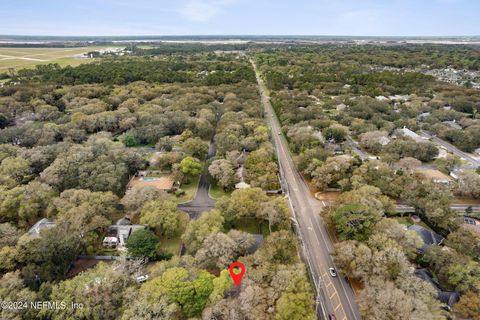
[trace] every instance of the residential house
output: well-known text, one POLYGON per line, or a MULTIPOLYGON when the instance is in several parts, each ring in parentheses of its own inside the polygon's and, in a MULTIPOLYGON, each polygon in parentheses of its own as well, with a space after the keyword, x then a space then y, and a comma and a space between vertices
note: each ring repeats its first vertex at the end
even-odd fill
POLYGON ((420 278, 430 283, 437 292, 437 299, 446 305, 449 310, 453 305, 459 301, 460 297, 459 292, 449 291, 444 291, 440 286, 437 281, 436 282, 426 268, 423 268, 415 270, 415 275, 420 278))
POLYGON ((425 112, 420 114, 417 117, 418 120, 424 120, 432 115, 431 114, 430 112, 425 112))
POLYGON ((414 224, 410 226, 409 225, 408 230, 413 231, 419 235, 422 239, 424 243, 422 247, 418 249, 419 254, 420 253, 424 253, 427 248, 433 245, 439 245, 443 242, 444 238, 440 235, 417 224, 414 224))
POLYGON ((464 170, 460 168, 457 168, 455 169, 449 174, 453 179, 458 180, 460 175, 461 174, 465 171, 464 170))
POLYGON ((444 124, 446 124, 455 129, 460 130, 463 128, 457 123, 456 124, 456 120, 451 120, 453 121, 443 121, 444 124))
POLYGON ((400 131, 403 136, 409 137, 417 142, 425 142, 425 139, 418 135, 418 134, 411 130, 406 127, 403 127, 400 131))
POLYGON ((146 229, 148 227, 145 225, 138 225, 132 224, 128 218, 119 219, 115 225, 111 225, 108 229, 107 236, 103 240, 103 244, 105 247, 118 248, 122 248, 125 246, 126 242, 133 232, 146 229))
POLYGON ((27 233, 29 236, 38 237, 40 236, 42 230, 43 230, 55 227, 56 225, 52 220, 45 218, 43 218, 34 224, 27 232, 27 233))

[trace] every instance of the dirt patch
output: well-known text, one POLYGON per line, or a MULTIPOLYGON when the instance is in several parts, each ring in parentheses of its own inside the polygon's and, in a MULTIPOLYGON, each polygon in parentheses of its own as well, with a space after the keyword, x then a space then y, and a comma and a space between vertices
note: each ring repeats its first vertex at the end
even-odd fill
POLYGON ((447 182, 451 181, 451 178, 438 170, 430 169, 426 169, 416 171, 423 175, 426 179, 432 180, 434 182, 447 182))
POLYGON ((357 280, 354 280, 350 278, 348 278, 349 282, 351 285, 353 290, 356 297, 358 297, 360 293, 364 288, 364 284, 361 282, 357 280))
POLYGON ((477 199, 469 197, 465 197, 457 196, 453 202, 457 204, 477 205, 479 205, 480 203, 480 199, 477 199))
POLYGON ((337 201, 339 197, 341 194, 341 192, 335 191, 332 191, 328 192, 318 192, 315 194, 315 198, 321 201, 328 201, 333 202, 337 201))

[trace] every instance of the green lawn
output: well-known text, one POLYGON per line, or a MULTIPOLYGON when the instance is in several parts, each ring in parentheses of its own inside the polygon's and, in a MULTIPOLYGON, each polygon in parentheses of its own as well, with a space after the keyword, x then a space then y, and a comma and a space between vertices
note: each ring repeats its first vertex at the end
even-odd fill
POLYGON ((397 217, 393 219, 398 220, 396 221, 400 223, 401 224, 406 225, 407 227, 413 224, 412 223, 412 222, 410 218, 408 217, 397 217))
MULTIPOLYGON (((404 225, 408 227, 409 226, 413 224, 413 222, 408 215, 404 217, 395 217, 393 218, 399 222, 399 223, 404 225)), ((422 220, 421 222, 417 223, 419 225, 425 228, 426 229, 431 230, 431 228, 426 225, 422 220)))
POLYGON ((210 185, 209 192, 209 196, 214 199, 219 199, 224 196, 228 196, 232 193, 230 192, 226 192, 221 189, 215 182, 212 182, 210 185))
MULTIPOLYGON (((270 234, 267 222, 261 222, 255 219, 244 219, 242 220, 233 222, 227 229, 235 229, 239 230, 253 234, 261 234, 265 237, 266 237, 270 234)), ((271 231, 275 231, 274 227, 271 231)))
POLYGON ((185 194, 179 197, 174 197, 174 199, 178 204, 190 201, 194 198, 196 193, 200 177, 200 175, 198 176, 190 179, 189 183, 187 184, 182 184, 181 187, 185 192, 185 194))
POLYGON ((176 237, 169 239, 163 236, 161 237, 160 238, 160 248, 165 252, 170 253, 174 255, 179 255, 181 247, 182 242, 180 238, 181 237, 176 237))

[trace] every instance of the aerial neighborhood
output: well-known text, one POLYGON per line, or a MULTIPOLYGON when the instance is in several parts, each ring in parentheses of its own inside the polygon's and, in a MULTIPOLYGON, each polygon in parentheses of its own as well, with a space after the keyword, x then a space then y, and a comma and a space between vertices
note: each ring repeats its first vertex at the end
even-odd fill
POLYGON ((428 36, 429 31, 439 35, 471 33, 465 25, 478 25, 479 5, 473 1, 333 1, 261 2, 196 0, 174 1, 104 1, 62 2, 55 0, 41 2, 14 2, 2 4, 0 34, 0 320, 63 319, 178 320, 480 320, 480 38, 476 36, 428 36), (422 36, 371 36, 375 34, 426 34, 422 36), (299 32, 304 36, 275 35, 299 32), (311 35, 329 31, 333 36, 311 35))

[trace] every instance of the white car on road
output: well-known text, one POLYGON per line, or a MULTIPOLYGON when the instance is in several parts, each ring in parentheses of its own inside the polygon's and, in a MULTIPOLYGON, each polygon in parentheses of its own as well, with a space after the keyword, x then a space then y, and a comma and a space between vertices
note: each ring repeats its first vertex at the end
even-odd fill
POLYGON ((330 267, 329 270, 330 274, 332 277, 336 277, 337 275, 336 270, 332 267, 330 267))

